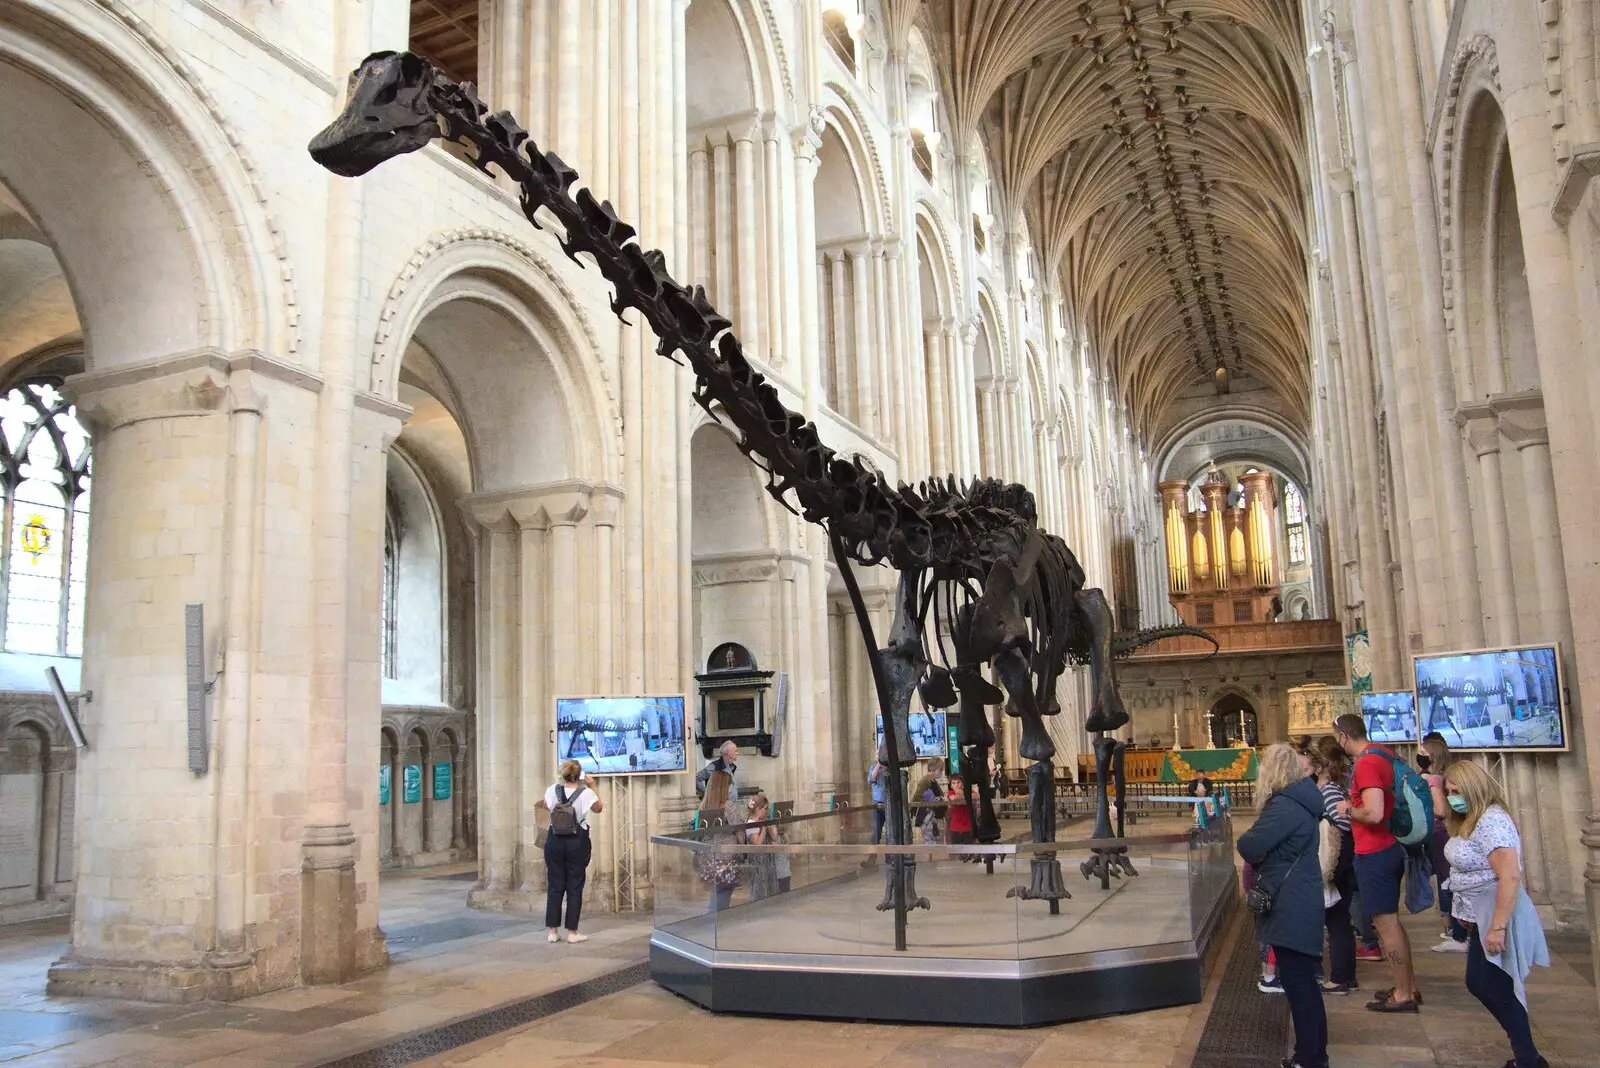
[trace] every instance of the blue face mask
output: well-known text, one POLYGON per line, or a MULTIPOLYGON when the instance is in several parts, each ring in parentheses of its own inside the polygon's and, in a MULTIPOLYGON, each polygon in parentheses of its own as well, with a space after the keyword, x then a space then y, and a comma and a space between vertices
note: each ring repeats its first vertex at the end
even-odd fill
POLYGON ((1448 806, 1455 812, 1459 814, 1466 814, 1468 811, 1468 803, 1465 798, 1459 795, 1449 795, 1446 799, 1448 806))

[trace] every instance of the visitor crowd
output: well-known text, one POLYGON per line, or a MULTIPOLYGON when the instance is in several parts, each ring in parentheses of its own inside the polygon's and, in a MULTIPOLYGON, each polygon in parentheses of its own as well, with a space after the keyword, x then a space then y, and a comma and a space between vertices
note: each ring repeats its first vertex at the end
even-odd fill
POLYGON ((1260 990, 1286 996, 1294 1028, 1294 1049, 1282 1068, 1328 1068, 1328 1023, 1322 998, 1358 991, 1356 960, 1386 961, 1391 984, 1374 992, 1365 1009, 1379 1014, 1416 1014, 1424 1004, 1399 908, 1418 914, 1437 902, 1445 924, 1434 952, 1465 954, 1465 986, 1505 1030, 1513 1055, 1504 1068, 1547 1068, 1532 1039, 1524 980, 1534 965, 1549 966, 1541 923, 1522 884, 1521 839, 1499 784, 1478 763, 1452 760, 1442 735, 1427 735, 1412 767, 1385 746, 1370 741, 1361 715, 1344 715, 1325 738, 1270 746, 1261 759, 1256 790, 1260 805, 1256 823, 1236 841, 1245 866, 1246 901, 1254 915, 1262 962, 1260 990), (1377 953, 1368 946, 1367 924, 1375 934, 1377 953))

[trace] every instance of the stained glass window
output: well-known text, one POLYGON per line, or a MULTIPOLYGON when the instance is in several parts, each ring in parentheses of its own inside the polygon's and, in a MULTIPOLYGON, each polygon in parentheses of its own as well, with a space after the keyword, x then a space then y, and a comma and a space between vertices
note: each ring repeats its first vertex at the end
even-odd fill
POLYGON ((1304 525, 1297 525, 1289 529, 1287 536, 1290 563, 1305 563, 1307 558, 1306 537, 1304 525))
POLYGON ((398 585, 398 571, 397 546, 392 519, 386 519, 383 562, 383 575, 380 602, 381 649, 380 653, 382 678, 398 679, 397 648, 397 614, 396 597, 398 585))
POLYGON ((4 569, 0 584, 4 649, 11 652, 80 656, 82 651, 89 525, 91 448, 89 437, 54 380, 30 382, 9 390, 0 401, 0 465, 0 494, 3 498, 4 569))
POLYGON ((1285 522, 1291 526, 1305 523, 1305 506, 1303 496, 1296 486, 1291 483, 1287 485, 1284 497, 1285 522))

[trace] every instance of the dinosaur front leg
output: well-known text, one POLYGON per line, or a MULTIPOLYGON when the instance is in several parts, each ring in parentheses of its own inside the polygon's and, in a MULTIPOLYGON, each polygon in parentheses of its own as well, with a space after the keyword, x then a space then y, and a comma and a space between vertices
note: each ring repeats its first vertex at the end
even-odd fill
POLYGON ((1007 712, 1021 720, 1022 730, 1019 751, 1023 758, 1034 761, 1047 761, 1054 757, 1055 747, 1045 727, 1033 690, 1033 680, 1028 657, 1020 648, 1013 646, 1000 653, 994 660, 995 673, 1008 694, 1007 712))
POLYGON ((1086 731, 1093 733, 1114 730, 1128 724, 1129 717, 1121 701, 1115 674, 1111 645, 1114 628, 1113 616, 1102 590, 1092 588, 1079 590, 1076 596, 1077 604, 1090 628, 1090 672, 1093 691, 1091 709, 1084 726, 1086 731))

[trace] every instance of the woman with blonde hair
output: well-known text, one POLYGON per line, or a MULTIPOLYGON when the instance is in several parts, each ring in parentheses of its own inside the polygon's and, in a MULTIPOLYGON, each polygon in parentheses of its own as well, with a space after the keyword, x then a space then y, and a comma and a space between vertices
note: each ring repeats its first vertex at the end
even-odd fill
MULTIPOLYGON (((736 854, 724 851, 697 851, 695 857, 697 873, 712 888, 711 911, 717 912, 730 906, 733 892, 743 881, 736 854)), ((739 804, 731 775, 727 771, 717 770, 708 777, 700 811, 707 823, 719 819, 723 826, 731 828, 748 822, 748 810, 739 804)), ((710 835, 711 842, 732 843, 744 837, 741 831, 725 831, 710 835)))
POLYGON ((1248 900, 1256 916, 1257 936, 1273 949, 1279 981, 1288 1001, 1294 1025, 1295 1043, 1293 1056, 1283 1062, 1283 1068, 1328 1068, 1327 1021, 1320 987, 1324 921, 1323 884, 1318 860, 1319 824, 1325 814, 1324 797, 1313 780, 1306 775, 1299 752, 1285 743, 1270 746, 1261 759, 1256 795, 1265 798, 1255 824, 1236 841, 1237 852, 1257 871, 1256 882, 1248 900))
POLYGON ((1506 1031, 1514 1055, 1505 1068, 1548 1068, 1535 1046, 1526 1001, 1525 978, 1534 965, 1549 967, 1550 961, 1541 922, 1522 883, 1521 842, 1500 786, 1482 767, 1469 761, 1450 764, 1443 775, 1449 837, 1444 850, 1451 866, 1452 915, 1466 926, 1469 934, 1465 985, 1506 1031))
POLYGON ((603 812, 603 804, 595 793, 593 780, 584 774, 578 761, 567 759, 557 767, 560 780, 545 791, 544 804, 550 815, 550 822, 543 849, 547 872, 547 903, 546 910, 547 942, 559 942, 563 918, 562 909, 564 898, 566 939, 570 944, 585 941, 589 937, 578 932, 587 867, 592 851, 589 829, 589 814, 603 812))

